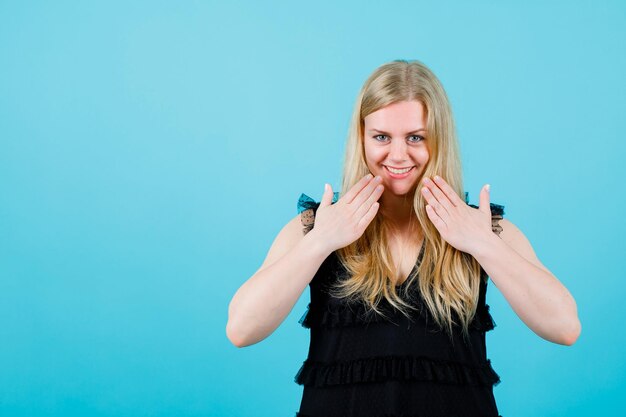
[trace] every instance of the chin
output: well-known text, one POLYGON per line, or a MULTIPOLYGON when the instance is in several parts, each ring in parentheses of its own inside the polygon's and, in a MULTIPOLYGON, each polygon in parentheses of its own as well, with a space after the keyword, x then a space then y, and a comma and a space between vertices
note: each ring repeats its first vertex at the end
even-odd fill
POLYGON ((413 195, 415 192, 416 188, 415 186, 411 186, 407 187, 408 186, 396 187, 386 186, 385 191, 390 193, 396 196, 413 195))

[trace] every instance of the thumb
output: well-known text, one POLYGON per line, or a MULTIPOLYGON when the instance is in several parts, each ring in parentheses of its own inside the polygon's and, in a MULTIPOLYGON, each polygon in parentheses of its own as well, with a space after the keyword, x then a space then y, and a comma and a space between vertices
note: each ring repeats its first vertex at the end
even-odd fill
POLYGON ((490 201, 490 184, 486 184, 481 191, 480 195, 479 208, 482 211, 486 213, 491 214, 490 201))
POLYGON ((320 207, 323 207, 331 205, 333 194, 332 188, 330 184, 325 184, 325 188, 324 193, 321 200, 320 207))

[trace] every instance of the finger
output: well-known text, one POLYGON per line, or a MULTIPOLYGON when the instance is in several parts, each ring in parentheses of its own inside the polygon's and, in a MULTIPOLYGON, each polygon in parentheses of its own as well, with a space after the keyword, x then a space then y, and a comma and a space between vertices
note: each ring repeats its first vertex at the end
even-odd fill
POLYGON ((424 178, 423 182, 427 188, 441 206, 450 214, 451 214, 455 206, 452 203, 444 192, 440 189, 438 185, 428 178, 424 178))
POLYGON ((482 211, 491 215, 490 202, 490 185, 486 184, 483 188, 480 193, 479 208, 482 211))
POLYGON ((461 199, 454 189, 441 177, 437 175, 434 176, 434 181, 437 185, 448 198, 454 206, 461 206, 465 204, 465 201, 461 199))
POLYGON ((447 226, 445 222, 438 214, 433 207, 429 204, 427 205, 426 206, 426 211, 429 218, 432 222, 437 228, 440 233, 444 229, 442 228, 447 226))
POLYGON ((377 189, 377 186, 382 183, 382 179, 378 176, 369 182, 366 187, 361 190, 353 200, 351 204, 356 211, 364 204, 368 206, 370 205, 365 204, 368 199, 377 189))
POLYGON ((332 188, 330 184, 325 184, 324 192, 320 203, 320 207, 325 207, 331 205, 333 194, 332 188))
POLYGON ((431 191, 432 188, 425 186, 421 190, 422 194, 433 210, 438 216, 442 218, 449 219, 450 213, 440 202, 434 195, 431 191))
POLYGON ((422 187, 422 194, 426 200, 427 204, 427 208, 431 210, 443 224, 448 224, 450 220, 450 214, 448 211, 435 197, 428 187, 422 187))
POLYGON ((380 204, 381 203, 376 202, 375 203, 371 205, 369 209, 366 213, 361 219, 358 223, 358 227, 360 231, 364 231, 368 226, 377 214, 380 204))
POLYGON ((340 200, 341 201, 350 204, 358 194, 373 178, 373 174, 368 174, 362 178, 352 187, 350 189, 340 200))
MULTIPOLYGON (((375 204, 380 197, 384 191, 384 186, 381 184, 376 184, 372 181, 367 187, 374 185, 374 189, 365 201, 358 207, 354 213, 354 215, 357 219, 365 216, 373 204, 375 204)), ((365 189, 357 198, 361 198, 366 193, 365 189)), ((353 203, 355 207, 358 203, 356 199, 353 203)))

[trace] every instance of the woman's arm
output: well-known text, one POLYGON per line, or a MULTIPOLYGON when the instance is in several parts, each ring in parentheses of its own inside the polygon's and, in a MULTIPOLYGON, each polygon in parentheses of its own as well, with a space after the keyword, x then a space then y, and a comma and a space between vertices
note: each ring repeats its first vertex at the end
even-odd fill
POLYGON ((245 347, 259 342, 269 336, 285 319, 324 261, 330 253, 318 238, 315 229, 303 236, 301 219, 299 214, 283 228, 275 239, 263 264, 256 273, 238 289, 229 304, 226 331, 227 337, 236 347, 245 347))
POLYGON ((499 237, 493 232, 487 240, 481 240, 472 254, 502 293, 516 313, 528 327, 541 337, 552 342, 565 345, 573 345, 581 333, 581 324, 578 317, 576 302, 564 285, 540 262, 526 236, 512 222, 502 218, 499 223, 502 228, 499 237))

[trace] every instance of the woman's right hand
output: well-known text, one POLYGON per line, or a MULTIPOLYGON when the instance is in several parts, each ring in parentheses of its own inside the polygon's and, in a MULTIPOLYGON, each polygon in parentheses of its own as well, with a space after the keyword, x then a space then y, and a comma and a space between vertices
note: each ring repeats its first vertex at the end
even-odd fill
POLYGON ((314 234, 325 246, 331 252, 349 245, 361 237, 365 230, 377 214, 379 206, 378 200, 384 191, 381 177, 372 178, 370 173, 357 182, 345 195, 332 205, 333 190, 329 183, 322 197, 320 205, 317 209, 313 228, 310 233, 314 234))

